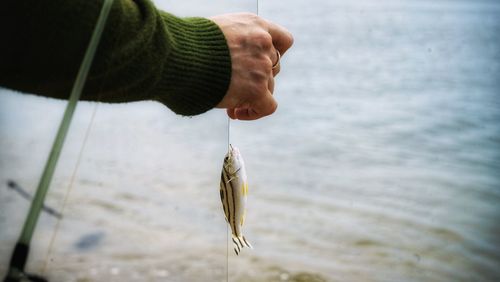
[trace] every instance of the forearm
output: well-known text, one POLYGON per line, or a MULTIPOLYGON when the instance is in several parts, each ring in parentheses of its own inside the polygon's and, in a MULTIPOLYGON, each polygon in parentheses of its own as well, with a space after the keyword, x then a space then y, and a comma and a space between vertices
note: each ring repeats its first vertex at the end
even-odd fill
MULTIPOLYGON (((216 24, 208 20, 199 18, 181 19, 155 9, 152 3, 146 0, 115 0, 82 96, 83 100, 110 102, 125 102, 141 100, 158 100, 179 114, 194 115, 211 109, 222 99, 229 85, 231 74, 231 59, 224 36, 216 24)), ((0 34, 5 34, 0 45, 0 85, 12 89, 57 98, 67 98, 75 78, 100 10, 103 1, 75 0, 30 1, 26 0, 9 0, 4 3, 0 13, 0 34)))

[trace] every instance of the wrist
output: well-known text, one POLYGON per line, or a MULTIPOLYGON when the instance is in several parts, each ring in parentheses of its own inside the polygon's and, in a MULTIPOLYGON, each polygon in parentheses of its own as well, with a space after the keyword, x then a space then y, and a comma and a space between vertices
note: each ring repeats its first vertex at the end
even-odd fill
POLYGON ((226 40, 222 31, 213 21, 203 18, 187 18, 181 19, 164 12, 160 12, 168 34, 170 48, 168 58, 163 64, 162 79, 155 89, 155 99, 165 104, 176 113, 183 115, 196 115, 207 111, 215 107, 223 98, 227 91, 231 78, 231 59, 226 40))

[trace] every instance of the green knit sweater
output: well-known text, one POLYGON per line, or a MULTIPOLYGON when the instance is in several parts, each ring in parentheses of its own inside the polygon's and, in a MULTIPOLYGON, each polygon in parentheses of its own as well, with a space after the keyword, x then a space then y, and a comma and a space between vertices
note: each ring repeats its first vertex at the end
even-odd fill
MULTIPOLYGON (((212 108, 221 101, 229 85, 231 74, 231 58, 224 35, 216 24, 205 18, 179 18, 156 9, 150 0, 115 0, 102 37, 81 99, 114 103, 144 100, 156 100, 166 105, 176 113, 184 115, 194 115, 202 113, 212 108)), ((3 0, 0 12, 0 86, 28 93, 63 99, 68 97, 99 14, 103 0, 3 0)))

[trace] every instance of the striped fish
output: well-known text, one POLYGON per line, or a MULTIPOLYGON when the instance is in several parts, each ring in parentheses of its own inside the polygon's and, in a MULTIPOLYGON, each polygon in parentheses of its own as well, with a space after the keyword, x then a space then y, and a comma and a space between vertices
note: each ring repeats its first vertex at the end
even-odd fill
POLYGON ((230 144, 230 148, 224 159, 220 185, 220 195, 226 219, 231 228, 232 234, 232 239, 234 246, 234 250, 237 256, 240 252, 243 247, 253 248, 243 235, 241 230, 245 220, 245 210, 248 188, 247 177, 242 157, 238 149, 230 144))

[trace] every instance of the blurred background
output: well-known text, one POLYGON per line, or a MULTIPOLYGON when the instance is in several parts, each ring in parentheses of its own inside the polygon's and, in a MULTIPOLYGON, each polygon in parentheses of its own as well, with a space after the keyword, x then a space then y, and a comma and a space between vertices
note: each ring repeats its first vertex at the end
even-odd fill
MULTIPOLYGON (((254 248, 235 255, 227 240, 227 230, 219 197, 220 168, 227 149, 227 118, 221 109, 191 118, 176 116, 160 103, 146 102, 112 105, 83 102, 79 103, 46 203, 60 211, 93 111, 97 109, 60 224, 56 229, 57 219, 43 212, 35 232, 28 270, 43 274, 52 281, 228 281, 285 281, 500 281, 500 75, 500 1, 418 0, 349 1, 345 0, 279 1, 259 0, 259 14, 288 28, 295 36, 295 45, 283 58, 275 92, 280 107, 274 116, 253 122, 232 122, 232 141, 245 157, 250 185, 245 233, 254 248), (53 247, 49 249, 49 241, 55 234, 53 247)), ((30 203, 6 185, 11 179, 33 194, 65 107, 66 102, 0 89, 0 276, 4 276, 7 263, 30 203)), ((206 16, 239 11, 256 12, 256 1, 167 1, 155 0, 159 8, 184 16, 206 16)))

